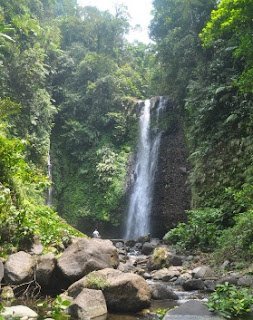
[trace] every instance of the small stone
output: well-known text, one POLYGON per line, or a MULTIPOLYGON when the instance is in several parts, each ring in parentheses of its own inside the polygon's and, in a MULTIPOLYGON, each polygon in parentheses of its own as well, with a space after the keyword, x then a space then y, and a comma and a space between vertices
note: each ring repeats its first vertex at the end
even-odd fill
POLYGON ((118 242, 114 245, 117 246, 115 247, 119 249, 124 248, 124 243, 122 242, 118 242))
POLYGON ((152 278, 151 274, 150 274, 146 272, 142 274, 142 277, 145 279, 152 279, 152 278))
POLYGON ((186 257, 186 261, 190 261, 194 260, 194 256, 192 255, 190 255, 186 257))
POLYGON ((1 297, 3 300, 7 300, 12 299, 15 297, 13 290, 10 286, 7 286, 2 288, 1 297))

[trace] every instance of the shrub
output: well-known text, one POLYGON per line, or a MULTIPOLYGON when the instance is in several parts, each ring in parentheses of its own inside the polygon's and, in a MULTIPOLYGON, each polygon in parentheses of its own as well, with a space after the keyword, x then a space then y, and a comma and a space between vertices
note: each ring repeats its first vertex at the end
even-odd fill
POLYGON ((206 304, 210 311, 219 311, 225 318, 230 319, 235 316, 238 316, 250 312, 251 308, 251 304, 253 303, 253 298, 252 294, 250 290, 245 288, 239 289, 232 285, 227 282, 223 285, 217 285, 215 292, 210 295, 209 300, 206 304))
POLYGON ((217 244, 217 238, 221 235, 223 228, 222 223, 223 219, 222 212, 218 209, 214 209, 206 208, 208 209, 187 211, 188 217, 188 223, 181 223, 175 228, 171 230, 164 236, 164 240, 171 244, 179 245, 183 249, 190 249, 194 247, 197 247, 203 250, 210 248, 214 248, 217 244))
POLYGON ((249 211, 242 213, 238 215, 234 218, 236 224, 231 228, 224 230, 219 240, 219 247, 216 251, 216 255, 224 257, 229 257, 229 259, 234 259, 234 260, 238 259, 249 260, 253 257, 253 210, 249 210, 249 211))

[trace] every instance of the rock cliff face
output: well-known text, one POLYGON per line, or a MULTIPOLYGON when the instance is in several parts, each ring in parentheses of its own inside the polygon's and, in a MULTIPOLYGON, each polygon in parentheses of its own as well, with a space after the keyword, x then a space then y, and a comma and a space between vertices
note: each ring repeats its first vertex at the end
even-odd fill
MULTIPOLYGON (((158 164, 154 189, 154 194, 151 218, 151 231, 152 237, 163 237, 168 230, 176 226, 178 222, 181 222, 186 220, 185 210, 190 209, 190 187, 186 180, 188 180, 189 164, 187 160, 188 156, 183 128, 180 118, 180 113, 178 109, 169 98, 166 105, 166 113, 164 116, 166 123, 166 127, 163 132, 159 153, 158 164)), ((156 103, 154 103, 154 111, 156 107, 156 103)))

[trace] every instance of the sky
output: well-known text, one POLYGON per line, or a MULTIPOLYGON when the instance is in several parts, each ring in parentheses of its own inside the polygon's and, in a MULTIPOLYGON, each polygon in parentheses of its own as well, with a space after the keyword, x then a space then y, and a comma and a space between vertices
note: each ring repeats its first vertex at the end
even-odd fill
POLYGON ((148 34, 148 26, 151 20, 152 0, 76 0, 80 6, 95 6, 99 9, 104 11, 105 10, 109 10, 113 15, 115 12, 115 5, 122 4, 126 5, 128 7, 128 11, 131 17, 129 22, 133 27, 138 24, 141 26, 141 30, 130 31, 127 39, 132 42, 132 41, 137 40, 145 43, 149 43, 150 41, 148 34))

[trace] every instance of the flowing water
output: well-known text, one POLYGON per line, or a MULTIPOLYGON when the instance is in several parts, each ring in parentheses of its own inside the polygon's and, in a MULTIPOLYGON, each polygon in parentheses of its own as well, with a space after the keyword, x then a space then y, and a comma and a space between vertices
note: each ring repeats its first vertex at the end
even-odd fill
MULTIPOLYGON (((52 207, 53 204, 52 199, 52 197, 53 189, 52 184, 48 190, 47 197, 47 205, 51 207, 52 207)), ((50 182, 52 182, 52 164, 50 154, 48 154, 48 161, 47 165, 48 169, 48 174, 50 182)))
MULTIPOLYGON (((157 127, 153 130, 155 133, 153 138, 151 134, 150 115, 150 100, 146 100, 139 120, 139 133, 138 148, 134 172, 134 179, 135 179, 130 197, 125 236, 126 239, 133 239, 150 233, 150 216, 152 205, 154 183, 161 137, 161 133, 157 127)), ((157 124, 158 124, 160 115, 164 112, 166 100, 161 96, 157 110, 157 124)))

